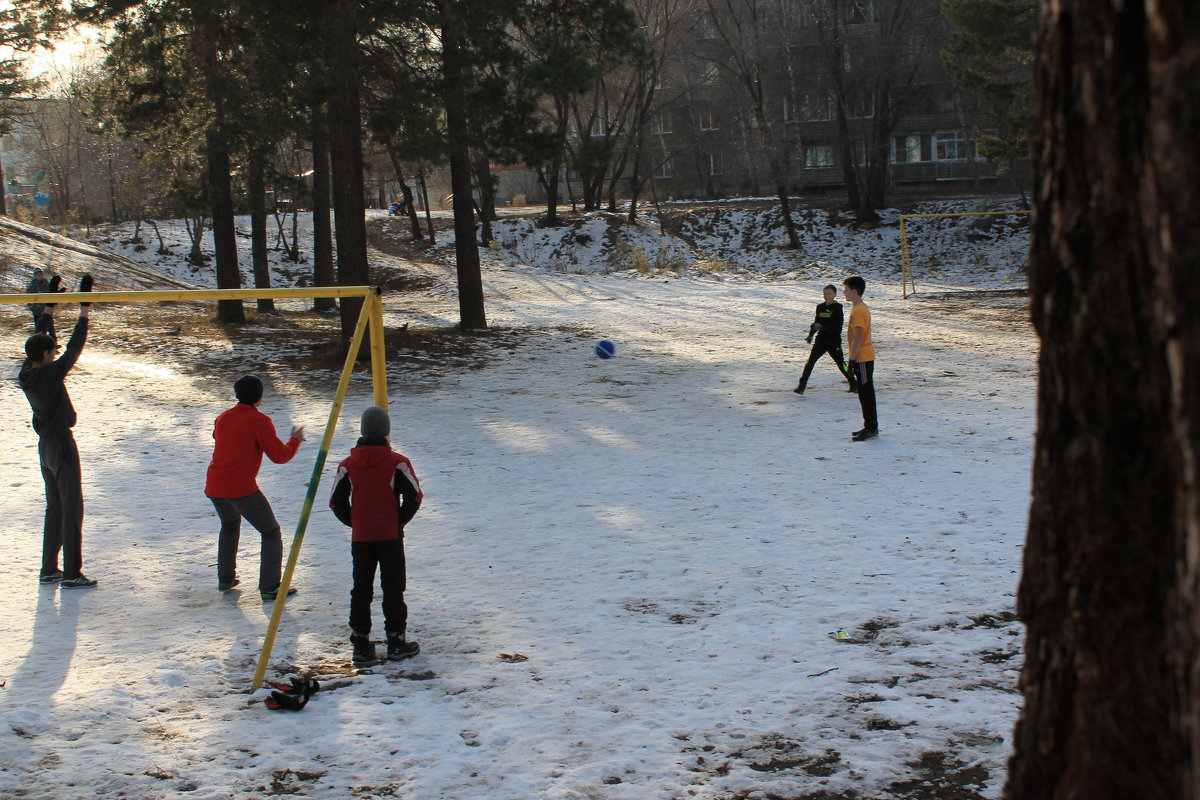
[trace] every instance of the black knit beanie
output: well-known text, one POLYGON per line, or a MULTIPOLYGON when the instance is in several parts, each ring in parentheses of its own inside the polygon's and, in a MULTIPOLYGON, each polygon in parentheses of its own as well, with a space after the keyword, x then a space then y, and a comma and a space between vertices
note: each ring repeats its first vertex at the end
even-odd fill
POLYGON ((249 374, 240 378, 235 382, 233 387, 235 396, 239 402, 249 405, 254 405, 263 396, 263 385, 261 380, 257 375, 249 374))

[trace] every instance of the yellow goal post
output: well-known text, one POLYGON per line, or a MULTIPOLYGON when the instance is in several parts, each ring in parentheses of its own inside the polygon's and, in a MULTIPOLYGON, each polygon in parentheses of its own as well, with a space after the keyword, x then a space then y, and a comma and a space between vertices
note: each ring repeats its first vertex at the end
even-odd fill
POLYGON ((916 292, 909 243, 907 233, 907 220, 935 218, 1004 215, 1020 214, 1027 215, 1033 213, 1028 210, 1014 210, 1008 211, 908 214, 900 215, 899 220, 900 241, 901 247, 902 286, 902 296, 905 300, 908 296, 910 283, 912 293, 916 292))
POLYGON ((366 331, 370 328, 370 354, 374 404, 386 409, 388 405, 381 288, 369 286, 260 289, 169 290, 11 294, 0 294, 0 304, 85 302, 100 303, 168 301, 183 302, 240 299, 298 299, 359 297, 364 300, 341 373, 289 553, 252 683, 252 690, 257 690, 262 684, 313 505, 354 365, 366 331))

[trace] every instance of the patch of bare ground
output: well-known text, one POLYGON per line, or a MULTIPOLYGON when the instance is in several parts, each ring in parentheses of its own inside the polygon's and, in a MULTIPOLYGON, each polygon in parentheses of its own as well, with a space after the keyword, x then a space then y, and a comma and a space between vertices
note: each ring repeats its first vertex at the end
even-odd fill
POLYGON ((920 293, 910 296, 910 300, 925 307, 931 316, 946 316, 961 317, 990 324, 998 328, 1031 327, 1028 290, 985 290, 956 292, 920 293))
MULTIPOLYGON (((728 796, 730 800, 984 800, 981 794, 991 777, 985 766, 963 762, 951 751, 928 751, 903 765, 910 771, 909 776, 891 782, 883 788, 863 793, 850 788, 836 790, 824 787, 798 794, 779 794, 756 787, 740 790, 728 796)), ((798 743, 782 738, 769 738, 751 748, 732 754, 736 758, 753 759, 746 765, 761 772, 794 772, 816 778, 827 778, 847 769, 838 751, 827 750, 820 754, 806 754, 798 743)))

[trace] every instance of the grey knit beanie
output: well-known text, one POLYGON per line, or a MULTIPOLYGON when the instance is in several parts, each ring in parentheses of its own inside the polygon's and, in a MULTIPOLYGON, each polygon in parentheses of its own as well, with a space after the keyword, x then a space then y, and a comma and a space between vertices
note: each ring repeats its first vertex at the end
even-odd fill
POLYGON ((390 433, 390 421, 388 413, 385 409, 377 406, 371 406, 364 411, 361 418, 361 435, 366 438, 375 438, 386 439, 390 433))

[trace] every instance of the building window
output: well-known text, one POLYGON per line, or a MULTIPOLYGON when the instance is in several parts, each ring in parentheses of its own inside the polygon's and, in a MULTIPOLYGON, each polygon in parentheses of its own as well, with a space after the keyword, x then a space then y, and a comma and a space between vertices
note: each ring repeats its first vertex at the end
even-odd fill
POLYGON ((874 104, 875 98, 873 93, 855 93, 846 98, 846 104, 847 118, 874 118, 874 104))
POLYGON ((672 174, 671 171, 670 158, 662 156, 652 156, 653 174, 655 178, 670 178, 672 174))
POLYGON ((864 167, 868 163, 867 154, 867 149, 866 138, 861 137, 854 137, 851 142, 852 154, 856 164, 864 167))
POLYGON ((903 135, 894 137, 894 162, 899 163, 915 163, 932 160, 927 136, 915 135, 903 135))
POLYGON ((805 168, 818 168, 834 166, 834 149, 831 143, 825 140, 814 140, 803 143, 803 162, 805 168))
POLYGON ((707 174, 710 176, 718 176, 722 174, 721 165, 721 153, 706 153, 704 156, 704 162, 707 166, 707 174))
POLYGON ((654 135, 660 135, 669 134, 673 132, 671 117, 669 113, 665 112, 653 117, 651 121, 651 133, 654 135))
POLYGON ((793 123, 799 121, 799 110, 798 105, 795 100, 788 98, 784 98, 782 102, 782 118, 785 123, 793 123))
POLYGON ((965 135, 959 131, 941 131, 934 134, 934 151, 936 160, 940 161, 957 160, 964 160, 967 156, 967 145, 965 135))
POLYGON ((850 24, 871 22, 875 20, 875 0, 842 0, 841 5, 842 17, 845 22, 850 24))
POLYGON ((699 123, 700 130, 705 131, 715 131, 719 129, 719 126, 716 114, 711 110, 704 110, 700 112, 699 123))
POLYGON ((720 69, 718 64, 714 62, 708 62, 704 69, 701 77, 704 84, 709 85, 715 85, 719 83, 720 79, 720 69))
POLYGON ((805 93, 801 98, 799 109, 799 119, 806 121, 816 121, 833 119, 833 111, 836 107, 836 100, 833 92, 805 93))

